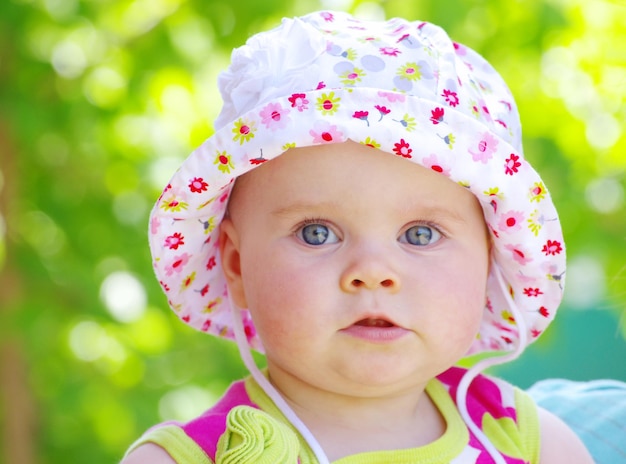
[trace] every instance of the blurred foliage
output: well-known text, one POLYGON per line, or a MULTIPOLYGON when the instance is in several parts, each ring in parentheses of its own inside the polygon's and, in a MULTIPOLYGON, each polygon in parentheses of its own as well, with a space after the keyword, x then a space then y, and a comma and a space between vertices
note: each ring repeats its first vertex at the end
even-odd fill
POLYGON ((0 398, 0 463, 115 462, 133 439, 149 426, 166 418, 186 418, 208 406, 232 379, 245 375, 234 346, 188 330, 171 315, 152 272, 146 237, 148 211, 169 177, 185 156, 212 132, 212 122, 220 107, 215 77, 226 65, 230 51, 252 33, 276 25, 281 18, 323 8, 345 9, 364 17, 400 16, 434 22, 446 28, 453 38, 478 50, 502 73, 517 97, 524 124, 526 153, 551 188, 565 228, 570 261, 567 296, 561 320, 535 345, 522 369, 506 371, 513 378, 532 379, 549 360, 553 349, 560 376, 583 379, 592 375, 626 379, 625 319, 626 213, 624 205, 626 158, 626 3, 619 0, 391 0, 376 2, 341 0, 133 0, 3 0, 0 9, 0 398))

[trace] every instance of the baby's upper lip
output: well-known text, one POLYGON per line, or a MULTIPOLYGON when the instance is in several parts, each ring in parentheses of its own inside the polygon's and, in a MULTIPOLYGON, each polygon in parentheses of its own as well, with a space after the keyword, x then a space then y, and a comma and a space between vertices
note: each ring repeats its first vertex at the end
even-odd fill
POLYGON ((368 314, 354 321, 351 325, 370 327, 376 327, 380 328, 395 327, 399 325, 386 315, 374 314, 368 314))

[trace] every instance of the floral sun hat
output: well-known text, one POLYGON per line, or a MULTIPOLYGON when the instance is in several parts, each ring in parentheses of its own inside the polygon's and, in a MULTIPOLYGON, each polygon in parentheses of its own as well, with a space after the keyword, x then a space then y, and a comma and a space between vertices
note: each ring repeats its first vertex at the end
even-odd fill
MULTIPOLYGON (((233 339, 233 316, 218 253, 218 227, 223 217, 235 178, 294 147, 356 141, 431 169, 468 188, 479 200, 493 241, 492 258, 484 315, 480 331, 468 354, 492 351, 519 351, 541 334, 553 318, 562 297, 565 267, 564 243, 557 213, 544 184, 523 156, 518 111, 508 88, 496 71, 475 51, 452 41, 441 28, 425 22, 357 20, 346 13, 318 12, 300 18, 286 19, 276 29, 255 35, 233 52, 231 67, 218 78, 224 106, 215 124, 216 132, 189 156, 168 184, 152 211, 149 236, 155 271, 174 311, 183 321, 202 332, 233 339)), ((247 309, 242 310, 243 325, 251 347, 263 351, 247 309)))

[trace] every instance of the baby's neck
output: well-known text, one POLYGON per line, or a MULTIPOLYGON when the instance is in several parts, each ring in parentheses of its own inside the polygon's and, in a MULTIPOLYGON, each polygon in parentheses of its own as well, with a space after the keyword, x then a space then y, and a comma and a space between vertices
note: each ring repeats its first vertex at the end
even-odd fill
POLYGON ((331 462, 346 456, 364 452, 413 448, 426 445, 441 437, 445 431, 445 422, 437 408, 425 391, 425 386, 373 396, 348 396, 317 389, 307 384, 294 389, 293 383, 286 385, 279 383, 277 387, 294 411, 310 430, 324 450, 331 462))

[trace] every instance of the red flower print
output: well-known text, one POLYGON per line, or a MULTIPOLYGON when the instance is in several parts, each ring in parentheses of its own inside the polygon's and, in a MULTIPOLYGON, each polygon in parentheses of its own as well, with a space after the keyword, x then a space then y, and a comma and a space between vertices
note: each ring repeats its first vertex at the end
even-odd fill
POLYGON ((208 292, 210 287, 209 284, 207 284, 198 292, 200 293, 202 297, 206 296, 208 292))
POLYGON ((203 179, 203 178, 196 177, 191 180, 189 184, 189 189, 194 193, 202 193, 202 192, 207 190, 208 184, 203 179))
POLYGON ((212 323, 210 319, 207 319, 203 324, 202 328, 200 329, 204 332, 207 332, 210 328, 212 323))
POLYGON ((316 90, 320 90, 321 89, 326 88, 326 84, 322 81, 320 81, 317 86, 316 89, 316 90))
POLYGON ((459 100, 458 96, 456 92, 450 90, 444 89, 443 92, 442 96, 444 97, 446 101, 451 107, 455 107, 459 104, 459 100))
POLYGON ((211 256, 208 261, 206 267, 207 270, 212 270, 216 265, 216 258, 215 256, 211 256))
POLYGON ((531 332, 531 334, 533 338, 537 338, 540 334, 541 336, 542 331, 537 329, 532 329, 531 332))
POLYGON ((260 158, 255 158, 250 160, 250 163, 253 165, 259 165, 267 161, 267 159, 259 157, 260 158))
POLYGON ((189 323, 190 321, 190 316, 188 315, 186 315, 181 318, 185 323, 189 323))
POLYGON ((502 336, 501 335, 502 340, 506 343, 508 344, 512 344, 513 342, 511 338, 510 337, 502 336))
POLYGON ((411 156, 412 150, 409 144, 403 139, 401 139, 399 143, 395 143, 393 151, 396 155, 401 156, 405 158, 412 158, 412 154, 411 156))
POLYGON ((509 175, 513 175, 513 174, 518 172, 518 168, 521 166, 521 162, 519 162, 519 156, 511 153, 510 158, 506 159, 505 168, 505 173, 509 175))
POLYGON ((177 232, 172 235, 168 236, 165 240, 165 246, 169 248, 170 249, 177 250, 179 246, 185 245, 184 244, 184 238, 182 234, 178 232, 177 232))
POLYGON ((542 316, 548 318, 550 314, 548 309, 545 307, 543 306, 542 305, 538 311, 542 316))
POLYGON ((385 115, 389 114, 391 110, 390 110, 384 106, 379 105, 375 105, 375 108, 379 111, 380 115, 379 122, 382 120, 385 115))
POLYGON ((353 118, 357 119, 364 120, 367 124, 369 127, 368 115, 369 115, 368 111, 355 111, 353 115, 353 118))
POLYGON ((523 292, 526 296, 531 297, 538 297, 538 296, 543 294, 543 292, 538 288, 524 288, 523 292))
POLYGON ((431 111, 431 117, 430 119, 432 123, 436 125, 442 122, 443 122, 444 114, 445 112, 443 108, 436 108, 431 111))
POLYGON ((555 255, 561 253, 562 249, 562 244, 558 241, 547 240, 547 241, 542 250, 546 255, 546 256, 551 255, 555 255))
POLYGON ((306 94, 302 93, 294 93, 287 99, 291 104, 291 108, 296 108, 300 112, 304 111, 304 110, 308 109, 308 105, 309 101, 306 98, 306 94))

